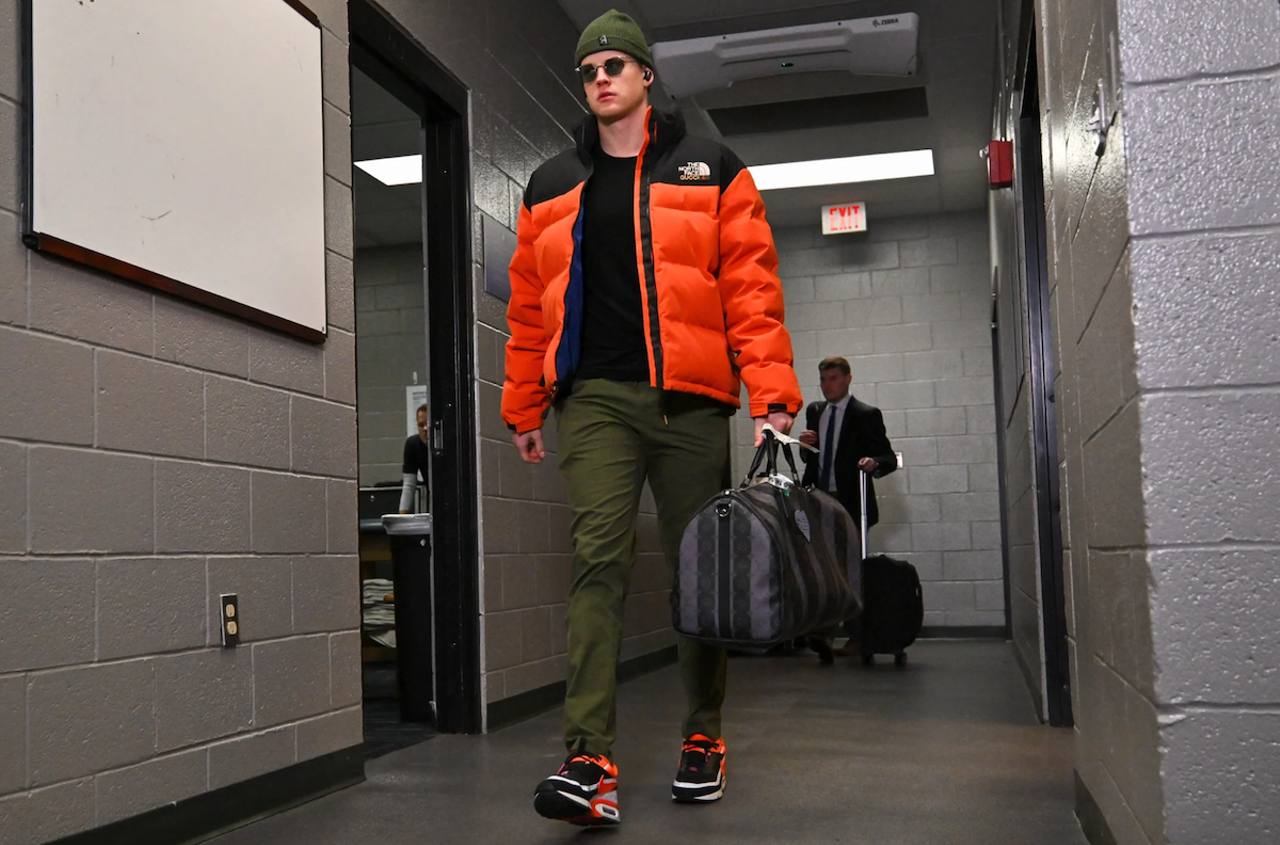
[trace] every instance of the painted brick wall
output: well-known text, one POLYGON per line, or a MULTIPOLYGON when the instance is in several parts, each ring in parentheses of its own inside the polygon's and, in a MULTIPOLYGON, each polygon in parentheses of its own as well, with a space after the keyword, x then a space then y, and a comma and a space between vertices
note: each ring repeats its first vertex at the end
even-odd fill
POLYGON ((1280 722, 1280 695, 1271 676, 1271 621, 1279 611, 1273 563, 1280 537, 1269 505, 1277 494, 1276 361, 1273 323, 1280 286, 1275 118, 1280 8, 1272 2, 1244 2, 1200 30, 1201 4, 1125 2, 1038 2, 1051 260, 1060 362, 1066 556, 1079 774, 1119 843, 1264 842, 1274 840, 1280 817, 1268 796, 1280 785, 1280 770, 1266 744, 1280 722), (1120 108, 1103 155, 1097 158, 1087 131, 1097 79, 1109 88, 1120 108))
MULTIPOLYGON (((924 582, 926 625, 937 627, 1003 626, 1004 616, 990 327, 990 268, 986 212, 973 212, 871 221, 868 234, 823 237, 816 226, 775 231, 798 376, 807 402, 820 400, 817 363, 827 355, 843 355, 852 363, 854 396, 882 409, 890 441, 904 456, 904 468, 876 482, 882 522, 870 533, 870 547, 912 561, 924 582)), ((744 412, 737 417, 735 462, 739 476, 751 459, 752 423, 744 412)))
MULTIPOLYGON (((582 94, 570 74, 578 32, 553 0, 484 0, 463 5, 442 0, 389 0, 382 5, 472 91, 474 238, 477 384, 482 524, 485 700, 492 702, 561 681, 565 676, 565 605, 571 558, 567 497, 557 465, 554 416, 544 430, 550 455, 539 467, 522 463, 499 414, 504 369, 502 353, 507 334, 505 303, 483 291, 482 211, 514 231, 524 188, 534 168, 571 144, 570 132, 584 113, 582 94)), ((642 505, 638 562, 628 598, 622 654, 624 660, 674 644, 667 601, 668 579, 659 548, 651 498, 647 494, 642 505)))
MULTIPOLYGON (((1280 832, 1280 808, 1270 797, 1280 790, 1280 708, 1275 621, 1280 615, 1276 562, 1280 547, 1280 521, 1272 504, 1280 494, 1280 354, 1276 332, 1280 288, 1280 5, 1269 0, 1245 0, 1222 7, 1202 37, 1192 33, 1205 8, 1192 3, 1127 0, 1119 4, 1130 231, 1129 279, 1135 335, 1118 341, 1136 348, 1136 399, 1130 413, 1142 457, 1126 463, 1145 493, 1145 543, 1128 550, 1127 572, 1147 589, 1150 604, 1126 619, 1140 647, 1153 650, 1155 665, 1139 690, 1139 706, 1159 712, 1159 730, 1145 736, 1144 760, 1160 765, 1163 790, 1163 837, 1169 843, 1274 841, 1280 832)), ((1134 641, 1117 634, 1116 654, 1134 641)))
POLYGON ((0 2, 0 234, 0 557, 0 841, 40 844, 361 742, 355 507, 355 364, 350 181, 346 5, 338 0, 310 4, 322 17, 329 337, 323 345, 301 342, 74 265, 30 253, 19 243, 21 50, 16 0, 0 2), (242 645, 232 652, 219 648, 217 594, 237 591, 242 609, 242 645))
POLYGON ((359 456, 359 480, 362 487, 388 481, 399 482, 407 430, 405 386, 426 383, 426 357, 421 246, 413 245, 356 250, 355 260, 355 307, 356 311, 359 456))
POLYGON ((1280 785, 1280 771, 1270 750, 1280 721, 1280 694, 1272 676, 1272 621, 1279 610, 1273 562, 1280 540, 1269 504, 1277 494, 1276 361, 1273 325, 1280 279, 1280 243, 1272 232, 1280 218, 1275 99, 1280 7, 1270 1, 1239 4, 1198 31, 1205 7, 1182 2, 1037 2, 1050 261, 1057 332, 1068 607, 1078 774, 1119 843, 1264 842, 1274 840, 1280 817, 1268 796, 1280 785), (1099 79, 1118 109, 1102 156, 1087 129, 1099 79))
MULTIPOLYGON (((1053 376, 1056 400, 1068 630, 1077 772, 1119 843, 1163 842, 1156 708, 1150 692, 1154 666, 1147 613, 1150 597, 1141 553, 1146 518, 1143 505, 1128 217, 1131 190, 1124 180, 1131 134, 1127 112, 1116 117, 1103 155, 1095 155, 1096 139, 1087 131, 1099 79, 1110 90, 1121 72, 1115 3, 1108 0, 1075 3, 1037 2, 1037 40, 1051 310, 1058 370, 1053 376)), ((1023 593, 1015 603, 1015 637, 1033 685, 1043 685, 1038 650, 1042 634, 1030 591, 1040 576, 1033 498, 1010 515, 1011 569, 1018 571, 1023 593)), ((1018 268, 1015 216, 1022 211, 1009 200, 996 204, 994 222, 1007 268, 1018 268)), ((1027 497, 1034 497, 1034 482, 1010 449, 1010 501, 1025 480, 1027 497)), ((1007 443, 1025 443, 1025 424, 1012 420, 1007 443)), ((999 117, 1008 132, 1016 132, 1016 114, 999 117)), ((1006 17, 1006 30, 1016 25, 1016 18, 1006 17)))

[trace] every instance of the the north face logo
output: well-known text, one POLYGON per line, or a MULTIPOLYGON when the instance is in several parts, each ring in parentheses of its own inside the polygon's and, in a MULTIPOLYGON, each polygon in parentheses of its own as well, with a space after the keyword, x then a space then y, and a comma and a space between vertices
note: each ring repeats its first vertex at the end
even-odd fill
POLYGON ((704 162, 690 162, 678 167, 681 181, 705 181, 710 178, 711 172, 709 165, 704 162))
POLYGON ((600 35, 598 39, 599 46, 607 46, 609 42, 608 41, 608 35, 600 35))

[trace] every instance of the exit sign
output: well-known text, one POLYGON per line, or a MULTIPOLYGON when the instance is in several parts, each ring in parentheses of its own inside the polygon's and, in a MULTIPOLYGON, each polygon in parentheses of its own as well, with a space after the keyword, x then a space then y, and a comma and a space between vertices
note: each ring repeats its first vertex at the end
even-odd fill
POLYGON ((867 231, 867 222, 864 202, 852 204, 824 206, 822 210, 822 231, 824 235, 867 231))

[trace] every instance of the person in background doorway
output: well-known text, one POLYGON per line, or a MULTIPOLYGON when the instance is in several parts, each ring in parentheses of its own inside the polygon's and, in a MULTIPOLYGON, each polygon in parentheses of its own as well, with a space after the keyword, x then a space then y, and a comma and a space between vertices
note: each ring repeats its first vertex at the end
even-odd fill
POLYGON ((410 435, 405 442, 402 469, 402 491, 399 506, 399 513, 403 514, 414 513, 415 495, 418 483, 424 485, 424 501, 427 496, 426 487, 429 477, 430 448, 429 443, 429 421, 428 406, 424 404, 417 408, 416 413, 417 434, 410 435))
MULTIPOLYGON (((616 737, 617 668, 623 630, 623 605, 636 555, 637 510, 646 478, 656 501, 661 545, 674 569, 683 531, 700 506, 729 483, 730 419, 745 381, 758 442, 765 422, 786 433, 803 402, 795 375, 775 251, 762 200, 744 163, 719 143, 686 135, 681 116, 649 108, 653 60, 636 22, 614 9, 586 26, 574 57, 590 113, 575 132, 576 147, 543 164, 530 179, 519 214, 517 250, 512 262, 502 414, 523 460, 538 464, 545 454, 541 428, 553 404, 557 414, 560 466, 568 486, 574 551, 567 612, 568 670, 564 723, 568 756, 559 770, 536 787, 534 809, 545 817, 586 825, 619 823, 617 767, 610 759, 616 737)), ((683 802, 712 802, 723 795, 725 747, 720 728, 726 669, 725 650, 679 638, 679 663, 688 705, 672 799, 683 802)))
MULTIPOLYGON (((850 364, 844 357, 832 356, 819 362, 820 385, 825 401, 811 403, 806 410, 806 429, 798 436, 802 442, 818 449, 817 455, 801 449, 806 466, 803 483, 831 493, 857 521, 861 512, 861 487, 858 477, 859 471, 867 476, 867 523, 869 528, 879 521, 873 480, 897 470, 897 459, 886 433, 881 410, 851 397, 849 390, 852 380, 850 364)), ((815 632, 809 639, 809 644, 818 654, 823 663, 833 663, 833 652, 825 632, 815 632)), ((844 623, 850 640, 840 652, 844 655, 860 654, 860 633, 857 619, 844 623)))

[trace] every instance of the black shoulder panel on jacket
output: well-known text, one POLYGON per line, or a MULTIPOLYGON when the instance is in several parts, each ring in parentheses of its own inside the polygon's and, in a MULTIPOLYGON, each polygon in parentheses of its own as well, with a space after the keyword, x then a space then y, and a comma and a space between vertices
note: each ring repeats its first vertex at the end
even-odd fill
POLYGON ((729 148, 713 140, 686 134, 672 148, 664 150, 653 172, 652 180, 659 183, 687 186, 714 185, 724 191, 745 166, 729 148))
POLYGON ((724 159, 724 166, 720 177, 721 191, 726 190, 733 181, 746 166, 736 154, 735 152, 726 146, 720 144, 724 159))
POLYGON ((576 150, 570 149, 555 156, 540 166, 533 174, 525 191, 523 205, 531 210, 533 206, 566 194, 586 179, 590 172, 583 163, 576 150))

